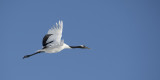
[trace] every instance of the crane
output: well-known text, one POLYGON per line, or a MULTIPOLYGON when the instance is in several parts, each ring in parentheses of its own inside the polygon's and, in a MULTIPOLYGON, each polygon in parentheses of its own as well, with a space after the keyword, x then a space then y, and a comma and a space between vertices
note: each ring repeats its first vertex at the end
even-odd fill
POLYGON ((26 58, 27 58, 34 55, 45 52, 46 53, 56 53, 62 51, 64 49, 73 49, 77 48, 86 49, 91 49, 89 48, 84 45, 76 46, 70 46, 65 43, 64 44, 64 40, 61 40, 63 28, 63 21, 62 20, 58 20, 60 21, 50 29, 49 30, 48 32, 43 38, 42 44, 43 48, 39 50, 38 49, 35 53, 27 55, 24 56, 23 59, 26 58))

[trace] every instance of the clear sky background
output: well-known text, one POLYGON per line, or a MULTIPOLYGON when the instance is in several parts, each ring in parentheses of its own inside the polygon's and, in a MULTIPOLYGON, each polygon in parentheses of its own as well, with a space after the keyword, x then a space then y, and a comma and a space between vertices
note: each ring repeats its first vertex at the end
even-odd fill
POLYGON ((0 49, 0 80, 160 80, 160 0, 0 0, 0 33, 1 37, 0 40, 1 44, 0 49), (22 59, 23 55, 31 54, 42 47, 42 39, 48 31, 59 19, 64 21, 63 38, 68 45, 79 45, 84 44, 92 49, 90 50, 78 49, 68 50, 64 50, 56 54, 39 54, 26 59, 22 59))

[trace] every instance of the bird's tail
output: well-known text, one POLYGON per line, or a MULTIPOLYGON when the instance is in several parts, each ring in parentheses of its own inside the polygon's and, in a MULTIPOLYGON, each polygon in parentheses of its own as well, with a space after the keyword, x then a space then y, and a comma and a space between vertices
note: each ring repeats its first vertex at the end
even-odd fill
POLYGON ((34 53, 29 55, 26 55, 22 58, 25 59, 23 58, 28 58, 29 57, 37 54, 40 53, 45 52, 43 51, 38 51, 34 53))

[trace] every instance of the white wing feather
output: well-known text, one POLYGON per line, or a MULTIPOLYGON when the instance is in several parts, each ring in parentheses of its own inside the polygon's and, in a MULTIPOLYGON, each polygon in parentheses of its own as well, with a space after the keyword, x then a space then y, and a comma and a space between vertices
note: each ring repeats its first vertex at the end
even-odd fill
POLYGON ((63 21, 58 21, 60 22, 55 24, 57 25, 52 27, 54 28, 49 29, 48 34, 52 34, 48 39, 46 42, 47 43, 51 41, 54 41, 50 44, 48 44, 53 46, 54 45, 58 45, 62 43, 61 39, 62 35, 63 25, 63 21))

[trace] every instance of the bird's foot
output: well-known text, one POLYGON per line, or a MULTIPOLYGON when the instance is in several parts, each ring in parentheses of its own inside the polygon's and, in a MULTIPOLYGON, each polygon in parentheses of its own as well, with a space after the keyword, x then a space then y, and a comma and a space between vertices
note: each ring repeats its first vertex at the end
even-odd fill
POLYGON ((27 55, 23 57, 23 59, 26 58, 30 57, 32 55, 27 55))

